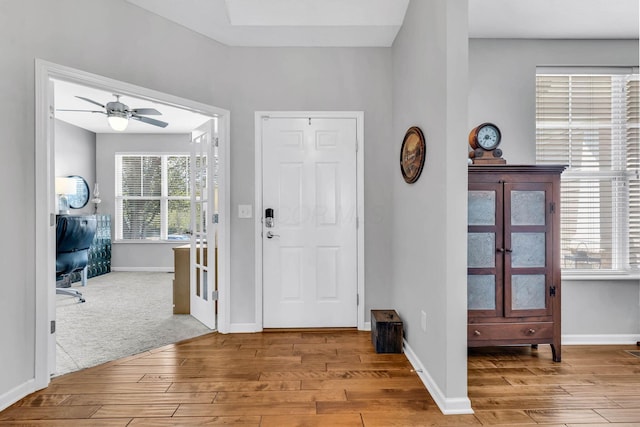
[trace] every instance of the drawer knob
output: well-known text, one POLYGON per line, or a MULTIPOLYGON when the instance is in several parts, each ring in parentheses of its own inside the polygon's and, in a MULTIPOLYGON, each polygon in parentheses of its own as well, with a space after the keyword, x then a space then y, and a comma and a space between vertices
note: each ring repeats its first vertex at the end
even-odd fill
POLYGON ((476 336, 480 336, 481 334, 481 332, 477 330, 474 330, 474 335, 476 336))
POLYGON ((529 334, 531 335, 535 334, 536 330, 532 328, 531 327, 528 331, 529 334))

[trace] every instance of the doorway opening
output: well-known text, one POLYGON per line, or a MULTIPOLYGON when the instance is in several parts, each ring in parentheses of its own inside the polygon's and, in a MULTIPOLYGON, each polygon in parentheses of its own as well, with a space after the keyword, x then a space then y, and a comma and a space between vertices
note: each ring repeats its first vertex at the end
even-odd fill
MULTIPOLYGON (((55 273, 55 227, 58 210, 54 179, 59 173, 65 175, 72 172, 60 168, 64 162, 56 159, 56 124, 57 106, 56 85, 71 85, 75 88, 83 87, 96 92, 91 97, 75 94, 70 96, 86 103, 89 111, 78 115, 96 116, 107 122, 103 114, 91 112, 99 109, 105 100, 96 98, 98 93, 116 94, 124 100, 129 97, 132 105, 137 100, 157 105, 157 110, 176 110, 184 114, 214 119, 216 123, 215 143, 217 151, 215 228, 215 238, 207 241, 216 241, 217 257, 210 265, 217 264, 218 331, 225 332, 228 326, 228 241, 229 237, 228 208, 229 177, 228 168, 229 112, 219 108, 140 87, 51 63, 36 60, 36 165, 42 167, 36 167, 36 212, 37 224, 36 247, 42 248, 36 251, 36 306, 44 309, 37 309, 36 329, 37 345, 36 376, 45 387, 50 373, 55 372, 56 356, 55 322, 56 318, 55 273)), ((100 202, 89 207, 95 214, 98 210, 113 217, 117 214, 122 216, 122 209, 115 206, 123 201, 116 196, 116 185, 113 153, 102 153, 94 158, 96 165, 93 171, 83 172, 91 182, 92 190, 95 183, 100 183, 100 202)), ((139 266, 128 265, 124 269, 134 273, 144 271, 152 273, 166 272, 173 267, 172 245, 176 245, 175 236, 183 238, 185 234, 165 231, 155 241, 140 245, 169 253, 169 260, 162 265, 149 268, 149 261, 139 266)), ((177 134, 182 135, 183 146, 180 150, 179 156, 189 155, 193 135, 183 130, 177 134)), ((213 206, 210 212, 202 212, 201 222, 214 224, 213 206)), ((131 122, 155 129, 155 118, 148 121, 134 118, 131 122)), ((125 242, 121 230, 111 226, 112 236, 125 242)), ((153 133, 151 139, 168 139, 170 134, 153 133)), ((106 140, 121 135, 110 133, 106 140)), ((65 167, 76 167, 71 160, 65 167)), ((138 112, 147 113, 151 110, 142 108, 138 112)), ((91 328, 91 324, 86 324, 85 328, 91 328)), ((114 251, 120 250, 115 244, 114 251)), ((180 243, 190 243, 188 239, 180 243)), ((137 150, 139 155, 144 150, 137 150)))

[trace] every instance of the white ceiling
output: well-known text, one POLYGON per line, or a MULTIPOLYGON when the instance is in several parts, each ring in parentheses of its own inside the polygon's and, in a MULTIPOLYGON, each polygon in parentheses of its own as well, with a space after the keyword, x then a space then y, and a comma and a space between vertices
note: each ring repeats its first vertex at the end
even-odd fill
POLYGON ((469 36, 473 38, 507 38, 582 39, 638 39, 639 35, 640 21, 639 0, 469 0, 469 36))
MULTIPOLYGON (((391 46, 402 24, 410 0, 125 0, 131 3, 229 46, 317 46, 332 47, 347 46, 358 47, 377 46, 386 47, 391 46)), ((469 36, 475 38, 549 38, 572 39, 639 39, 639 0, 469 0, 469 36)), ((131 108, 155 108, 164 114, 152 117, 170 123, 164 129, 130 119, 127 133, 188 133, 209 118, 175 107, 122 95, 121 101, 131 108)), ((55 92, 56 108, 93 110, 95 106, 74 96, 82 96, 104 104, 115 99, 112 93, 101 90, 58 81, 55 92)), ((112 133, 103 114, 56 111, 56 118, 96 133, 112 133)))
MULTIPOLYGON (((357 46, 391 46, 404 18, 410 0, 126 0, 131 3, 229 46, 357 46)), ((469 0, 469 35, 474 38, 504 38, 637 39, 639 32, 639 0, 469 0)))
POLYGON ((375 46, 391 46, 403 21, 409 0, 126 0, 129 2, 229 46, 322 46, 327 47, 350 46, 368 47, 375 46))

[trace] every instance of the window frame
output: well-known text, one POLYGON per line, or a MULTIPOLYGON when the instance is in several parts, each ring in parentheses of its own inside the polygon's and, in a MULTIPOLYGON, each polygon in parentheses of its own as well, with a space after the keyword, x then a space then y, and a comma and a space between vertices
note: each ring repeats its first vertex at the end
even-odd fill
MULTIPOLYGON (((567 268, 561 263, 562 275, 563 279, 574 280, 614 280, 619 279, 626 280, 640 278, 640 265, 631 263, 631 257, 629 215, 629 194, 627 185, 625 190, 619 191, 613 189, 610 193, 613 201, 608 204, 609 210, 612 214, 611 227, 612 248, 611 252, 612 264, 610 269, 585 269, 567 268), (621 194, 626 198, 626 203, 620 204, 618 199, 621 194)), ((539 151, 540 147, 538 134, 544 129, 554 128, 553 124, 540 127, 538 119, 539 110, 538 97, 538 77, 542 75, 633 75, 637 79, 638 67, 536 67, 536 77, 535 126, 536 132, 536 164, 553 162, 553 160, 540 159, 539 151)), ((587 177, 611 182, 613 187, 617 179, 628 183, 632 180, 637 178, 638 171, 628 166, 625 162, 620 162, 620 157, 613 155, 618 162, 624 163, 624 168, 614 167, 605 171, 579 170, 571 170, 570 164, 562 176, 562 182, 576 182, 587 177)), ((624 152, 624 158, 629 159, 628 136, 616 140, 612 135, 611 142, 612 152, 616 150, 624 152)), ((627 112, 627 103, 623 108, 614 103, 612 98, 611 108, 618 111, 612 111, 611 128, 614 129, 616 113, 627 112)), ((567 122, 557 125, 557 129, 566 129, 569 134, 577 127, 571 127, 570 118, 567 122)), ((614 96, 615 89, 612 85, 610 93, 614 96)), ((625 122, 625 126, 629 125, 624 118, 617 117, 625 122)), ((634 127, 639 126, 635 122, 634 127)))
POLYGON ((187 186, 188 196, 168 196, 168 158, 173 157, 186 157, 190 169, 192 155, 188 152, 116 152, 114 156, 114 173, 115 177, 114 196, 114 243, 153 244, 177 243, 181 241, 186 243, 190 240, 176 240, 168 239, 169 217, 169 201, 174 200, 185 200, 191 202, 191 187, 187 186), (122 175, 121 170, 123 157, 156 157, 160 158, 161 192, 161 196, 122 196, 122 175), (130 239, 123 239, 123 223, 122 202, 125 200, 156 200, 160 201, 160 238, 130 239))

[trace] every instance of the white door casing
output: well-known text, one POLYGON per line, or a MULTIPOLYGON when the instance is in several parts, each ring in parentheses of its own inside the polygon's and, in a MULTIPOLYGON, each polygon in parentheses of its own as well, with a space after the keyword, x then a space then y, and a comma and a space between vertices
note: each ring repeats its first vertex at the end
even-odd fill
POLYGON ((216 329, 216 303, 217 297, 216 268, 217 258, 215 252, 218 220, 217 192, 218 156, 217 148, 216 119, 212 119, 207 122, 192 132, 191 149, 190 187, 191 201, 191 226, 192 230, 190 254, 190 314, 210 329, 216 329))
MULTIPOLYGON (((55 117, 53 113, 55 110, 55 86, 53 80, 47 79, 47 90, 49 103, 48 108, 51 113, 48 120, 48 138, 52 148, 51 152, 55 153, 55 117)), ((57 368, 56 335, 56 327, 52 326, 50 330, 48 346, 48 373, 51 374, 55 373, 57 368)), ((55 285, 48 288, 48 305, 50 320, 50 325, 57 325, 57 308, 56 289, 55 285)), ((57 219, 56 215, 50 215, 50 222, 51 230, 47 230, 47 233, 53 233, 53 238, 50 238, 49 246, 51 246, 50 250, 55 255, 49 262, 55 265, 55 260, 57 256, 56 230, 57 226, 57 219)), ((49 169, 46 170, 52 175, 55 170, 55 156, 52 155, 49 160, 49 169)), ((54 205, 50 207, 50 212, 56 212, 56 201, 49 197, 49 203, 54 205)), ((55 268, 53 266, 53 280, 56 284, 55 268)), ((49 277, 47 283, 52 279, 49 277)), ((55 190, 50 192, 55 193, 55 190)))
POLYGON ((261 225, 262 239, 263 327, 352 327, 358 325, 358 274, 358 164, 357 160, 358 138, 358 125, 356 117, 265 117, 261 117, 262 187, 262 203, 258 211, 263 218, 261 225), (265 215, 265 209, 273 209, 273 226, 269 227, 265 215))
POLYGON ((229 153, 228 147, 230 114, 227 110, 123 82, 39 59, 35 59, 35 66, 35 189, 35 286, 34 363, 33 376, 9 390, 0 389, 0 411, 31 392, 48 386, 54 368, 55 338, 52 333, 56 306, 55 283, 55 232, 54 155, 54 100, 50 80, 57 79, 131 95, 179 106, 192 111, 218 118, 220 126, 219 205, 218 262, 219 304, 219 321, 218 328, 220 332, 229 332, 230 315, 229 280, 230 261, 227 255, 230 237, 228 216, 229 208, 230 174, 227 166, 229 153))

